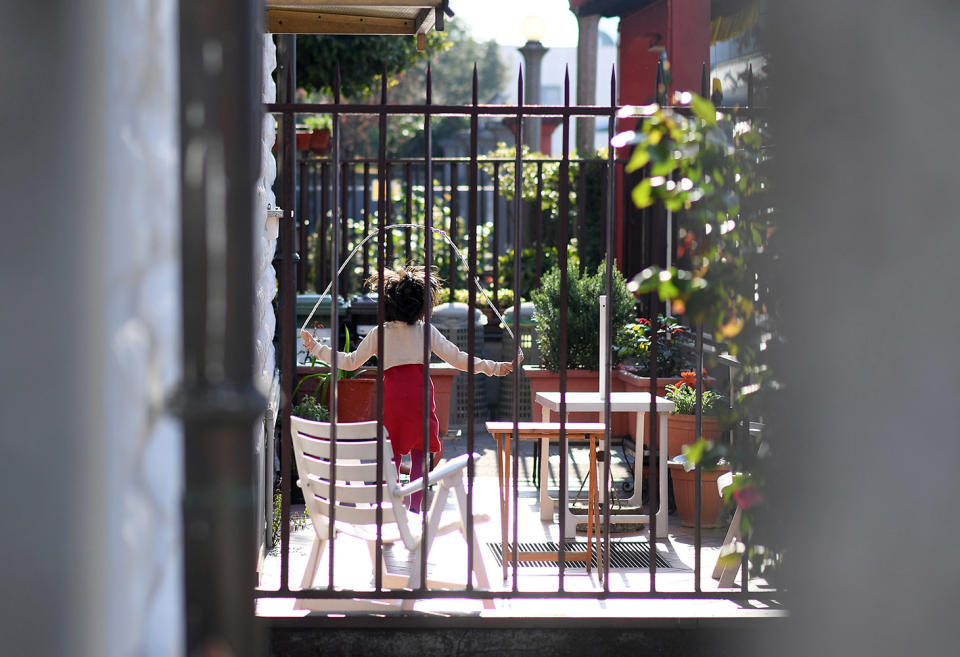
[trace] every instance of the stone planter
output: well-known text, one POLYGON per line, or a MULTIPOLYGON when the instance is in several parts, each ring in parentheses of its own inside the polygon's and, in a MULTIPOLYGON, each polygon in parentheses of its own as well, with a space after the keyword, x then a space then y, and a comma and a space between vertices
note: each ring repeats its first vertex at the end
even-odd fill
MULTIPOLYGON (((686 472, 681 464, 670 463, 668 467, 673 486, 674 497, 678 516, 684 526, 693 526, 695 522, 695 483, 696 469, 686 472)), ((701 489, 701 528, 713 528, 722 526, 720 515, 723 508, 723 501, 717 489, 717 481, 719 477, 729 471, 726 467, 703 470, 701 489)))

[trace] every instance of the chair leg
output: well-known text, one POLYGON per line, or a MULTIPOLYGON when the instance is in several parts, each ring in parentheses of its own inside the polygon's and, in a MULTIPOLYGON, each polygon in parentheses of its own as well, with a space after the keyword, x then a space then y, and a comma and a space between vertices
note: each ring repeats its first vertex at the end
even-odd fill
MULTIPOLYGON (((472 536, 467 537, 467 515, 468 511, 466 495, 462 480, 455 483, 454 490, 457 504, 461 519, 461 532, 465 540, 472 544, 473 554, 473 571, 476 576, 478 588, 487 590, 491 588, 479 541, 476 534, 475 527, 472 536)), ((493 599, 485 599, 482 601, 484 609, 495 609, 493 599)))
MULTIPOLYGON (((727 588, 732 586, 737 573, 740 567, 740 560, 738 559, 735 565, 731 564, 729 565, 722 562, 719 559, 712 573, 712 577, 719 580, 718 586, 727 588)), ((740 539, 740 531, 741 509, 737 507, 723 542, 721 545, 725 546, 740 539)))
POLYGON ((307 589, 312 588, 321 556, 324 551, 327 541, 315 536, 301 583, 301 589, 307 589))

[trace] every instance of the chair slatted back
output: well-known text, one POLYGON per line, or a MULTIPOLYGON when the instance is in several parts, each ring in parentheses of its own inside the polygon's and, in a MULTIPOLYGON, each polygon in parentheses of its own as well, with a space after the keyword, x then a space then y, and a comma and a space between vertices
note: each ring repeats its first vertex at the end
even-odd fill
POLYGON ((378 487, 382 489, 383 523, 397 522, 392 507, 390 492, 398 485, 391 446, 384 433, 382 485, 377 484, 377 422, 337 423, 335 483, 330 484, 334 468, 330 458, 333 451, 330 423, 310 421, 291 415, 292 440, 299 477, 298 484, 303 491, 308 512, 312 518, 329 518, 331 513, 330 498, 335 496, 336 524, 367 525, 376 524, 378 487))

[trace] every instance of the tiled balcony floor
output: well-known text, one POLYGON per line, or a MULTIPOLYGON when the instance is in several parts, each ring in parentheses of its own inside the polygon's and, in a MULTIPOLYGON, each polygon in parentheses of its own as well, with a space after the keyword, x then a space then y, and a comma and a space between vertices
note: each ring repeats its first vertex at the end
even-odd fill
MULTIPOLYGON (((517 591, 543 593, 542 598, 495 598, 494 609, 484 609, 480 600, 451 597, 416 601, 415 610, 430 614, 465 614, 495 617, 568 617, 615 616, 692 619, 777 615, 782 613, 761 602, 697 599, 565 599, 555 596, 559 583, 559 567, 555 564, 544 566, 524 566, 517 569, 517 591)), ((513 571, 508 566, 508 579, 503 580, 503 570, 489 544, 501 541, 494 440, 478 430, 474 450, 483 454, 478 464, 474 490, 475 512, 487 514, 491 520, 475 525, 481 548, 479 557, 484 560, 492 589, 504 591, 508 597, 513 585, 513 571)), ((694 592, 694 528, 683 527, 675 514, 670 516, 669 536, 657 541, 658 554, 669 564, 656 570, 657 591, 694 592)), ((258 600, 258 615, 283 617, 361 611, 399 611, 399 601, 341 600, 296 600, 288 598, 265 598, 258 600)), ((530 448, 523 450, 518 508, 519 542, 558 541, 558 524, 540 522, 537 493, 527 476, 532 467, 530 448)), ((343 535, 335 547, 334 581, 338 588, 372 590, 372 571, 366 543, 343 535)), ((466 545, 458 532, 436 538, 427 566, 431 577, 450 582, 466 582, 466 545)), ((701 591, 721 591, 711 575, 726 528, 702 529, 701 591)), ((310 524, 290 533, 290 587, 298 588, 314 534, 310 524)), ((610 569, 610 591, 650 591, 650 575, 647 567, 610 569)), ((572 563, 565 569, 564 586, 567 591, 604 591, 596 569, 588 574, 582 563, 572 563)), ((260 587, 266 590, 279 588, 280 576, 279 546, 265 558, 260 587)), ((394 545, 386 557, 391 570, 403 572, 406 567, 404 548, 394 545)), ((647 541, 647 529, 631 526, 632 533, 611 532, 611 541, 647 541)), ((626 465, 618 448, 612 463, 615 483, 621 486, 626 477, 626 465)), ((464 450, 464 440, 447 442, 445 456, 451 457, 464 450)), ((317 586, 326 586, 329 551, 323 556, 317 586)), ((586 463, 586 451, 576 446, 569 451, 575 463, 586 463)), ((571 466, 571 499, 576 494, 580 479, 576 466, 571 466)), ((449 500, 444 521, 455 518, 455 507, 449 500)), ((763 581, 751 580, 751 589, 763 589, 763 581)), ((553 456, 552 476, 556 476, 559 457, 553 456)), ((551 480, 550 491, 555 497, 557 482, 551 480)), ((578 532, 577 541, 585 541, 585 534, 578 532)), ((733 590, 740 590, 739 574, 733 590)))

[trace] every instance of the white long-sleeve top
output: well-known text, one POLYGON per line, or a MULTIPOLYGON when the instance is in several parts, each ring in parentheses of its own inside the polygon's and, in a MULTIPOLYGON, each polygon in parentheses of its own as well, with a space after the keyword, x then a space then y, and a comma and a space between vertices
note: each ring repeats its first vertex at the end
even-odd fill
MULTIPOLYGON (((384 333, 385 353, 383 359, 384 369, 409 364, 423 364, 424 330, 425 325, 422 321, 413 324, 397 321, 384 323, 384 333)), ((431 348, 433 353, 452 366, 463 371, 467 371, 470 356, 442 335, 435 326, 431 325, 431 348)), ((345 370, 356 370, 376 354, 378 339, 378 327, 374 327, 364 338, 353 353, 338 352, 338 368, 345 370)), ((475 371, 489 376, 497 374, 508 364, 474 357, 475 371)), ((330 364, 332 359, 332 347, 318 343, 311 352, 321 360, 330 364)))

